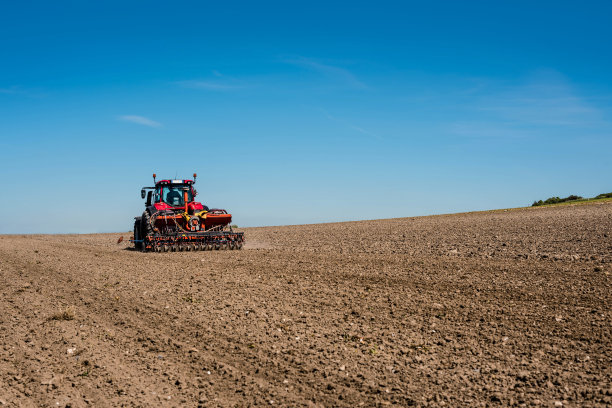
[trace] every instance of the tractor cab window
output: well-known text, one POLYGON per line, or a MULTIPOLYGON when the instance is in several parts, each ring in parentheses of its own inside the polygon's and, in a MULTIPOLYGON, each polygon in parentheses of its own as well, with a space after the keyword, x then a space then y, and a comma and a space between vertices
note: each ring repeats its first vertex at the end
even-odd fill
POLYGON ((176 207, 185 205, 184 198, 184 188, 187 187, 187 198, 189 203, 193 200, 191 188, 189 186, 179 185, 166 185, 162 187, 161 194, 164 202, 172 206, 176 207))

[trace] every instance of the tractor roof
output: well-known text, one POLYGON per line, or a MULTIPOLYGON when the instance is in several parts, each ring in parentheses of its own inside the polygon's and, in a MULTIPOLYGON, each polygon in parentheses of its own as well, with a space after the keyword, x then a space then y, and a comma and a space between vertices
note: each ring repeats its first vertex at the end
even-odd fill
POLYGON ((192 184, 195 182, 192 180, 161 180, 156 182, 156 185, 160 185, 179 184, 192 184))

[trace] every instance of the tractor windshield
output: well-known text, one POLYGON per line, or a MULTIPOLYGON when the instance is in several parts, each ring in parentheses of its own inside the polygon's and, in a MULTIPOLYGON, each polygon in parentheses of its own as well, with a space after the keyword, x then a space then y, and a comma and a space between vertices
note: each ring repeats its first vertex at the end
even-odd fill
POLYGON ((172 206, 176 207, 185 205, 184 197, 185 189, 187 193, 187 198, 188 202, 193 201, 192 188, 188 185, 165 185, 156 188, 156 199, 160 197, 162 201, 172 206))

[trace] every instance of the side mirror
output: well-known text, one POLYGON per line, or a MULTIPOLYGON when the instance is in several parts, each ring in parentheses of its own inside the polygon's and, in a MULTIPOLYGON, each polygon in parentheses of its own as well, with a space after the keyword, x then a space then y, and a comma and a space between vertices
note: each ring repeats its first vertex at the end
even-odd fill
POLYGON ((151 206, 152 202, 152 193, 154 192, 150 191, 149 191, 147 195, 147 199, 146 204, 147 208, 149 206, 151 206))
POLYGON ((145 190, 143 189, 141 189, 141 198, 144 199, 145 197, 145 190))

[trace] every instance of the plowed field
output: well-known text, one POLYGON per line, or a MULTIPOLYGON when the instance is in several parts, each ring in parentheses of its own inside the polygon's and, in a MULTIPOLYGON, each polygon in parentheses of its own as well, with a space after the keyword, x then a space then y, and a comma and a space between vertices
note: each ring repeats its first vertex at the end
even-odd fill
POLYGON ((129 250, 129 243, 115 243, 121 234, 0 236, 0 405, 17 406, 322 406, 609 406, 612 402, 611 292, 612 252, 612 203, 592 204, 347 223, 244 229, 248 243, 244 250, 167 253, 141 253, 129 250))

